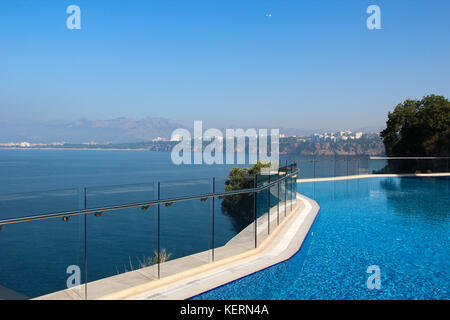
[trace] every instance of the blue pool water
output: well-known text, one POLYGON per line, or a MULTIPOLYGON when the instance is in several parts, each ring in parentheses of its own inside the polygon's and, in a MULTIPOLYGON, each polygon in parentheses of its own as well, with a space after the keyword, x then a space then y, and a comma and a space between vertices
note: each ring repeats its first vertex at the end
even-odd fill
POLYGON ((316 200, 322 207, 308 236, 301 249, 290 260, 225 285, 195 297, 192 299, 449 299, 449 259, 450 255, 449 240, 449 214, 450 210, 448 178, 372 178, 364 179, 330 182, 303 183, 298 185, 298 191, 316 200), (367 285, 368 274, 366 269, 372 265, 379 266, 381 273, 381 289, 368 290, 367 285))

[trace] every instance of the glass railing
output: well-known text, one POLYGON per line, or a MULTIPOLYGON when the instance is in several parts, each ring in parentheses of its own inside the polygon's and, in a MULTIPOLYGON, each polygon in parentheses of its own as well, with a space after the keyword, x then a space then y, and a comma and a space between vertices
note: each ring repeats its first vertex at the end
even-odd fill
POLYGON ((370 159, 371 163, 371 173, 376 174, 411 174, 440 173, 444 173, 449 172, 449 157, 377 157, 373 157, 370 159))
POLYGON ((299 178, 303 179, 324 178, 350 176, 355 176, 371 174, 409 174, 444 173, 449 172, 449 157, 391 157, 333 156, 319 156, 317 157, 289 157, 289 161, 296 163, 301 173, 299 178))
POLYGON ((252 188, 232 190, 226 187, 227 179, 221 178, 169 181, 15 194, 0 196, 0 299, 23 299, 38 298, 61 299, 91 299, 108 296, 124 290, 193 269, 213 262, 230 258, 260 246, 295 209, 297 168, 294 164, 285 165, 277 170, 249 177, 252 188))

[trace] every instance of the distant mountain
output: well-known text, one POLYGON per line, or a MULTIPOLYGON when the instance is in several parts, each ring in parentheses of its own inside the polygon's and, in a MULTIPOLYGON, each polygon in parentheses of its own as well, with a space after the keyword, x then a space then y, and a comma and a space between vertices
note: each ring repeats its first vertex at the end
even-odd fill
MULTIPOLYGON (((0 121, 0 143, 14 142, 47 143, 55 142, 82 143, 93 141, 100 144, 111 143, 123 143, 146 142, 158 137, 169 139, 174 130, 180 128, 187 128, 192 134, 192 128, 183 125, 164 118, 154 117, 148 117, 138 120, 124 117, 107 120, 91 120, 84 118, 73 121, 54 122, 23 122, 13 123, 0 121)), ((310 136, 315 133, 330 132, 330 130, 318 129, 286 128, 279 128, 280 132, 287 136, 310 136)), ((373 132, 378 132, 383 128, 377 127, 368 127, 358 129, 352 131, 373 132)), ((225 127, 220 130, 225 134, 225 127)), ((227 128, 238 128, 240 127, 231 126, 227 128)), ((209 129, 205 125, 203 130, 209 129)), ((242 129, 248 129, 247 126, 242 129)), ((260 127, 252 127, 257 129, 260 127)))
POLYGON ((148 117, 138 120, 122 117, 109 120, 90 120, 85 118, 70 122, 58 122, 12 123, 0 122, 0 142, 21 141, 48 143, 53 142, 59 142, 80 143, 92 141, 100 143, 120 143, 127 142, 148 141, 157 137, 170 138, 171 133, 178 128, 184 128, 185 126, 164 118, 148 117))

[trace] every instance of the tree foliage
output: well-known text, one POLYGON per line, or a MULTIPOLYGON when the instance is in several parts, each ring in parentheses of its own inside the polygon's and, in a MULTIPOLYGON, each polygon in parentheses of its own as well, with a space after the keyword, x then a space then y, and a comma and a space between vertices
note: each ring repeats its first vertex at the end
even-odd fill
POLYGON ((381 133, 387 156, 448 156, 450 144, 450 102, 444 96, 429 95, 420 100, 407 100, 396 106, 393 112, 388 114, 387 127, 381 133))
POLYGON ((254 188, 255 175, 260 174, 263 168, 269 168, 271 163, 265 163, 258 161, 250 168, 243 168, 235 167, 231 170, 225 183, 225 190, 228 191, 243 189, 250 188, 254 188))
MULTIPOLYGON (((231 218, 232 225, 236 232, 239 232, 251 223, 253 215, 253 194, 239 194, 225 197, 221 204, 222 212, 231 218)), ((225 183, 225 190, 228 191, 238 190, 252 188, 255 186, 255 177, 260 174, 263 168, 269 168, 271 163, 264 163, 259 161, 250 168, 241 168, 235 167, 231 170, 225 183)))

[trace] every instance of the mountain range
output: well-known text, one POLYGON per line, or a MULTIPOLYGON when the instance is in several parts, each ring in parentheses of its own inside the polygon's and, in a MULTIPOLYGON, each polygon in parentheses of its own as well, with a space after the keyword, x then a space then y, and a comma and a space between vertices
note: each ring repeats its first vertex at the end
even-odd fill
MULTIPOLYGON (((54 142, 83 143, 93 141, 97 143, 122 143, 150 141, 158 137, 169 139, 174 130, 180 128, 186 128, 192 132, 192 128, 170 120, 165 118, 153 117, 148 117, 137 120, 125 117, 106 120, 91 120, 84 118, 73 121, 19 122, 0 122, 0 143, 17 142, 26 141, 32 143, 50 143, 54 142)), ((327 130, 292 128, 280 128, 280 132, 288 136, 308 136, 318 132, 324 132, 327 130)), ((361 128, 354 131, 373 132, 379 132, 381 128, 377 127, 361 128)), ((223 133, 226 129, 221 129, 223 133)))
POLYGON ((180 128, 184 128, 185 126, 167 119, 154 117, 148 117, 138 120, 122 117, 109 120, 91 120, 84 118, 75 121, 67 122, 38 122, 14 123, 0 122, 0 142, 21 141, 36 143, 66 142, 75 143, 82 143, 92 141, 100 143, 120 143, 127 142, 148 141, 158 137, 169 138, 174 129, 180 128))

